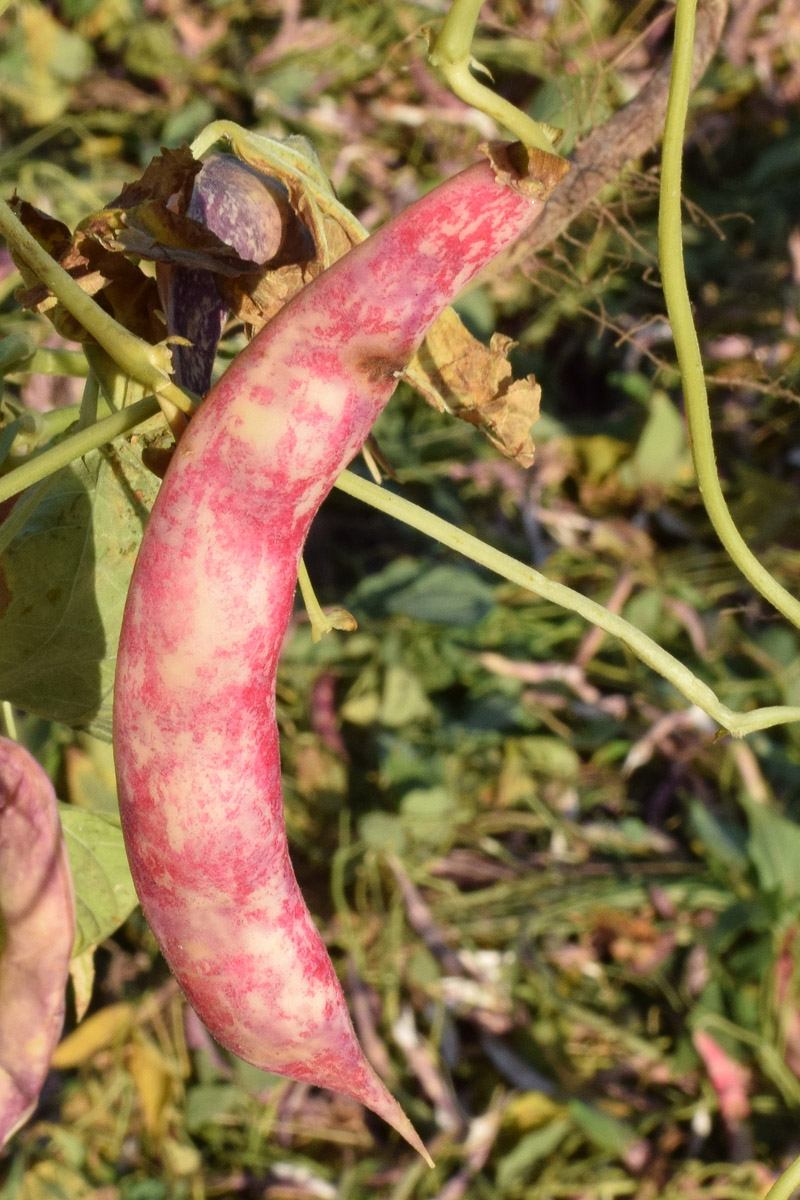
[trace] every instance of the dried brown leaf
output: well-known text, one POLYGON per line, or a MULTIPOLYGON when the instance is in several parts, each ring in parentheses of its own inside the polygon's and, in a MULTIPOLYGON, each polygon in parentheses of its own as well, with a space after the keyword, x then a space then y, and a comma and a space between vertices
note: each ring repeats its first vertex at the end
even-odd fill
POLYGON ((184 144, 176 149, 162 149, 161 153, 153 158, 139 179, 125 185, 117 198, 110 204, 108 208, 131 209, 148 201, 159 201, 166 206, 168 202, 176 211, 185 212, 188 207, 194 179, 203 164, 194 159, 188 146, 184 144))
MULTIPOLYGON (((65 226, 23 202, 18 202, 15 207, 18 218, 88 295, 94 296, 121 324, 150 341, 157 342, 163 337, 164 327, 158 315, 158 297, 154 280, 147 276, 119 250, 110 249, 80 228, 72 236, 65 226)), ((17 301, 24 308, 45 314, 59 333, 67 339, 82 342, 92 340, 80 324, 30 272, 23 271, 23 278, 28 286, 15 294, 17 301)), ((107 222, 98 221, 98 227, 108 236, 113 224, 110 218, 107 222)), ((105 216, 97 213, 93 219, 105 216)))
POLYGON ((254 270, 252 261, 241 258, 234 248, 223 241, 203 224, 184 214, 169 209, 161 201, 147 200, 129 210, 108 209, 96 214, 81 226, 84 234, 97 240, 109 250, 153 261, 166 262, 234 277, 254 270))
POLYGON ((535 448, 530 435, 531 427, 538 417, 542 389, 532 376, 514 382, 508 356, 515 343, 504 335, 494 334, 488 348, 471 336, 453 310, 447 310, 431 329, 426 340, 406 373, 406 377, 433 407, 449 413, 478 427, 499 451, 526 468, 532 465, 535 448))

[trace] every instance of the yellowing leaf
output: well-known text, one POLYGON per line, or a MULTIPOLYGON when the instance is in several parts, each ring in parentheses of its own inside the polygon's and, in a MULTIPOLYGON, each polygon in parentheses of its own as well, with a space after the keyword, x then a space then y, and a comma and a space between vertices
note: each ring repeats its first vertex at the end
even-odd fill
POLYGON ((94 947, 91 947, 70 961, 70 976, 72 981, 75 1001, 76 1017, 78 1022, 83 1020, 89 1005, 93 988, 95 975, 94 960, 94 947))
POLYGON ((26 1171, 20 1185, 19 1192, 15 1194, 18 1200, 86 1200, 88 1194, 86 1180, 80 1172, 55 1159, 50 1159, 38 1163, 26 1171))
POLYGON ((147 1041, 142 1040, 135 1043, 131 1048, 128 1056, 127 1065, 136 1087, 142 1109, 143 1119, 148 1132, 154 1138, 159 1137, 164 1129, 166 1110, 172 1091, 175 1073, 157 1049, 147 1041))
POLYGON ((516 1134, 539 1128, 564 1115, 564 1107, 542 1092, 526 1091, 514 1097, 503 1112, 503 1125, 513 1128, 516 1134))
POLYGON ((16 24, 7 40, 8 48, 0 58, 0 95, 21 110, 26 124, 45 125, 58 119, 65 111, 69 103, 73 84, 78 82, 90 68, 93 56, 89 43, 81 36, 64 28, 41 4, 28 3, 16 6, 16 24))
POLYGON ((118 806, 112 746, 108 743, 100 741, 88 735, 78 735, 78 745, 69 745, 65 752, 65 763, 69 797, 73 805, 101 814, 118 816, 118 806))
POLYGON ((85 1020, 57 1046, 51 1061, 54 1068, 61 1070, 72 1069, 89 1060, 98 1052, 122 1041, 127 1037, 134 1025, 135 1019, 135 1008, 130 1004, 121 1002, 106 1007, 85 1020))
POLYGON ((381 707, 381 700, 376 692, 367 692, 345 700, 340 709, 340 715, 343 720, 359 726, 370 725, 376 720, 381 707))
POLYGON ((170 1175, 179 1178, 189 1176, 199 1171, 202 1165, 202 1157, 197 1148, 192 1145, 177 1141, 171 1138, 165 1138, 159 1148, 170 1175))

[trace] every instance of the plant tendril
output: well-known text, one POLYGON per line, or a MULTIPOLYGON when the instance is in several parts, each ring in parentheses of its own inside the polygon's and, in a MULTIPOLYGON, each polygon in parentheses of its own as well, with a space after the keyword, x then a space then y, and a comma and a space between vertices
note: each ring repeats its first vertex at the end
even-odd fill
POLYGON ((696 0, 678 0, 676 10, 673 63, 664 138, 659 209, 659 253, 663 289, 682 379, 690 442, 699 488, 707 514, 725 549, 755 590, 796 626, 800 628, 800 604, 757 560, 745 542, 734 522, 724 497, 716 465, 707 393, 698 338, 693 319, 685 272, 682 233, 681 184, 684 135, 691 83, 696 0))

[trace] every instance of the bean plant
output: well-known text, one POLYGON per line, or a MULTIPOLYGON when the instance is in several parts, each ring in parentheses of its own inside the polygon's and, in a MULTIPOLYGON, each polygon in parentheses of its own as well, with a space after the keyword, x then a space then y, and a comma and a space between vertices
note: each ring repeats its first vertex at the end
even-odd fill
MULTIPOLYGON (((115 315, 95 300, 78 272, 71 273, 51 255, 53 228, 40 228, 23 206, 0 200, 0 231, 24 274, 29 297, 79 336, 85 350, 64 362, 86 379, 78 416, 50 413, 44 447, 16 462, 28 431, 20 418, 0 429, 0 453, 16 464, 0 475, 0 551, 8 551, 23 532, 48 521, 54 494, 64 483, 66 469, 88 470, 81 461, 106 446, 130 492, 129 508, 119 517, 119 532, 136 545, 158 489, 159 466, 143 481, 141 462, 167 461, 202 401, 176 365, 204 357, 209 379, 223 322, 216 299, 210 305, 211 335, 181 325, 168 297, 176 297, 179 278, 200 289, 203 272, 226 269, 221 245, 232 231, 206 221, 208 240, 201 246, 186 243, 186 228, 136 228, 148 243, 161 300, 173 325, 166 337, 149 341, 134 310, 127 328, 121 303, 115 315)), ((790 624, 800 629, 800 602, 758 561, 740 532, 726 502, 717 467, 705 377, 684 266, 681 178, 687 112, 694 81, 696 0, 676 0, 673 51, 661 166, 658 230, 660 277, 680 372, 693 467, 700 496, 721 544, 752 590, 790 624)), ((226 290, 222 307, 263 328, 290 296, 301 294, 345 253, 368 238, 366 229, 337 197, 310 143, 299 137, 282 140, 253 133, 226 119, 209 124, 181 156, 162 157, 142 193, 149 204, 161 188, 161 200, 189 194, 200 162, 217 155, 253 176, 275 180, 286 203, 281 220, 301 223, 292 236, 312 239, 282 263, 268 300, 226 290)), ((377 447, 366 444, 367 474, 351 467, 338 474, 334 486, 345 495, 389 517, 514 586, 563 609, 617 641, 719 729, 737 739, 800 719, 800 706, 759 705, 749 699, 733 710, 682 660, 620 614, 408 499, 390 480, 377 447)), ((453 0, 443 22, 428 30, 428 61, 454 94, 509 133, 529 153, 557 158, 560 130, 516 109, 492 90, 471 51, 483 0, 453 0)), ((440 408, 466 412, 506 454, 502 417, 472 396, 461 378, 443 385, 429 367, 444 344, 452 361, 478 361, 502 372, 500 351, 473 346, 454 312, 447 309, 425 342, 395 373, 440 408)), ((79 912, 74 957, 88 971, 95 946, 125 919, 136 902, 124 863, 119 858, 120 902, 102 914, 79 912)), ((106 662, 94 702, 59 696, 46 715, 109 739, 111 679, 106 662)), ((353 625, 347 612, 322 610, 304 562, 299 564, 299 586, 315 640, 353 625)), ((42 355, 20 334, 0 341, 0 364, 5 374, 35 367, 42 355)), ((73 832, 72 858, 77 840, 96 846, 108 840, 113 825, 89 821, 73 832)), ((771 1188, 768 1200, 786 1200, 800 1181, 800 1158, 771 1188)), ((25 709, 12 673, 3 710, 7 739, 15 735, 15 707, 25 709)), ((105 629, 105 657, 113 663, 121 616, 120 606, 105 629)), ((77 818, 61 805, 66 834, 77 818)), ((122 208, 131 213, 140 197, 130 193, 122 208)), ((241 261, 253 257, 248 247, 237 249, 241 261)), ((554 194, 569 186, 569 172, 554 194)), ((133 254, 143 241, 126 243, 133 254)), ((528 462, 517 444, 518 461, 528 462)))

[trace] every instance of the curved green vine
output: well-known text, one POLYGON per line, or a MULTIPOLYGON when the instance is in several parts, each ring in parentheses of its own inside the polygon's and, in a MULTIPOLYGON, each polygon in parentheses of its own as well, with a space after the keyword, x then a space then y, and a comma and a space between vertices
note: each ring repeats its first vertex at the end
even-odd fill
POLYGON ((800 603, 760 563, 746 544, 734 522, 724 497, 717 470, 707 393, 698 338, 693 319, 685 272, 682 233, 681 178, 685 126, 691 85, 696 0, 677 0, 672 71, 664 137, 659 210, 659 255, 663 289, 683 384, 685 407, 693 459, 699 487, 709 519, 728 554, 753 587, 795 626, 800 627, 800 603))
POLYGON ((488 75, 488 71, 472 58, 471 49, 476 23, 484 0, 453 0, 437 35, 430 38, 428 59, 440 72, 455 95, 474 108, 488 115, 506 128, 526 146, 552 154, 560 131, 529 117, 512 104, 477 80, 472 72, 473 68, 484 71, 488 75))
POLYGON ((131 431, 155 415, 160 410, 156 397, 150 396, 95 422, 68 435, 51 447, 36 454, 0 478, 0 502, 9 499, 68 465, 73 461, 131 431))
POLYGON ((722 703, 711 689, 691 672, 688 667, 628 621, 587 597, 563 584, 555 581, 401 496, 347 471, 340 476, 335 485, 338 489, 419 531, 505 579, 569 611, 574 612, 622 642, 643 662, 667 680, 684 696, 730 733, 738 737, 779 724, 800 721, 800 707, 770 706, 743 713, 734 712, 722 703))

